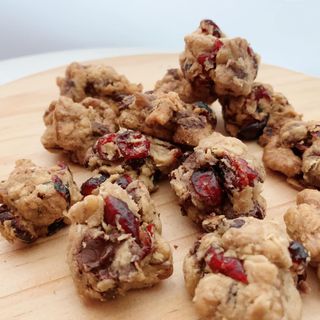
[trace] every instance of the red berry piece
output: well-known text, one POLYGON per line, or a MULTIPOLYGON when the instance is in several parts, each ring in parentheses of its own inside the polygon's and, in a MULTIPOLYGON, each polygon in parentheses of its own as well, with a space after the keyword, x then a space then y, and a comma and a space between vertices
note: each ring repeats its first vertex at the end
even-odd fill
POLYGON ((130 130, 125 131, 125 132, 118 134, 116 141, 121 154, 126 160, 142 159, 146 158, 149 154, 150 148, 150 141, 143 135, 139 132, 132 131, 130 130))
POLYGON ((113 154, 111 158, 107 156, 109 156, 105 147, 104 146, 109 143, 115 143, 115 142, 117 135, 118 134, 113 133, 105 135, 104 136, 98 139, 94 147, 94 150, 99 156, 102 160, 114 160, 118 158, 119 158, 119 154, 117 150, 116 150, 115 154, 113 154))
POLYGON ((271 97, 269 93, 265 87, 261 85, 262 86, 255 87, 253 91, 254 95, 254 99, 257 101, 264 98, 265 99, 269 101, 271 100, 271 97))
POLYGON ((126 189, 129 184, 133 181, 131 177, 127 174, 125 174, 121 176, 114 182, 123 188, 124 189, 126 189))
POLYGON ((92 194, 93 190, 94 190, 100 186, 108 177, 108 176, 104 174, 100 174, 99 176, 93 177, 90 178, 83 183, 80 190, 82 195, 85 196, 92 194))
POLYGON ((200 22, 200 27, 202 32, 208 34, 210 34, 214 36, 219 38, 222 37, 222 33, 220 29, 217 24, 213 22, 213 21, 209 19, 205 19, 200 22))
POLYGON ((195 191, 203 200, 208 202, 209 205, 217 206, 221 204, 222 200, 222 190, 218 180, 213 170, 208 170, 206 171, 195 171, 192 175, 191 180, 193 187, 195 191))
POLYGON ((140 238, 140 244, 142 251, 141 249, 140 259, 142 259, 152 252, 153 247, 152 246, 152 241, 154 234, 154 224, 147 225, 145 232, 144 230, 140 230, 139 236, 140 238))
POLYGON ((119 199, 112 196, 107 196, 104 200, 105 205, 104 208, 104 219, 106 223, 115 226, 119 224, 126 233, 130 233, 139 242, 139 221, 128 207, 128 205, 123 201, 119 199))
POLYGON ((198 63, 209 68, 210 69, 215 67, 216 60, 216 56, 218 52, 221 48, 223 46, 223 42, 221 40, 217 39, 214 44, 211 52, 207 53, 200 54, 197 59, 198 63))
POLYGON ((52 177, 52 181, 54 185, 54 189, 65 199, 68 205, 70 204, 70 192, 67 186, 63 184, 62 180, 57 176, 56 175, 52 177))
POLYGON ((225 275, 235 280, 243 283, 248 284, 248 280, 242 263, 239 259, 232 257, 225 257, 223 253, 218 251, 214 248, 210 248, 207 253, 206 261, 211 270, 215 273, 220 273, 225 275))
POLYGON ((241 190, 246 187, 249 186, 253 187, 255 182, 259 177, 257 172, 249 166, 248 162, 243 159, 239 158, 238 159, 229 157, 227 156, 220 161, 219 166, 223 173, 224 180, 226 181, 224 183, 227 189, 232 189, 236 188, 241 190))

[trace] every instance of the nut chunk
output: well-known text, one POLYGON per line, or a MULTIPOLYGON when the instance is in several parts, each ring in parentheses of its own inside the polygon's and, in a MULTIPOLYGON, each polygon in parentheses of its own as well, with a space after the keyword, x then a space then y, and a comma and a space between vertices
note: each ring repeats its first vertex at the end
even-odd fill
POLYGON ((118 131, 118 126, 116 123, 116 114, 110 106, 101 100, 91 98, 87 98, 80 103, 73 102, 70 98, 65 97, 61 97, 58 101, 53 101, 44 115, 44 120, 46 128, 41 140, 45 148, 50 150, 59 149, 68 154, 73 162, 83 164, 87 150, 94 144, 98 137, 108 133, 118 131))
POLYGON ((180 149, 166 142, 146 136, 137 131, 122 129, 116 133, 108 134, 98 139, 94 146, 88 151, 86 165, 92 170, 96 169, 101 173, 105 173, 109 175, 116 174, 127 174, 134 179, 139 179, 143 181, 150 191, 155 189, 155 180, 163 175, 167 175, 170 171, 178 165, 178 161, 182 154, 180 149))
POLYGON ((269 85, 256 82, 253 84, 252 91, 246 96, 237 97, 229 96, 220 97, 219 101, 223 108, 223 115, 227 132, 240 139, 250 140, 259 138, 259 144, 263 146, 267 144, 273 136, 277 134, 282 125, 291 120, 301 120, 301 115, 295 112, 293 108, 285 97, 280 93, 274 92, 272 87, 269 85))
POLYGON ((248 153, 247 147, 239 140, 235 138, 225 137, 218 133, 214 133, 206 139, 201 140, 199 146, 195 148, 193 153, 175 170, 171 174, 171 185, 178 197, 183 213, 185 213, 195 222, 201 224, 203 221, 203 227, 208 228, 206 220, 217 215, 223 215, 229 218, 235 218, 239 216, 252 216, 261 219, 265 217, 265 200, 260 194, 265 176, 265 172, 261 162, 248 153))
POLYGON ((68 97, 77 102, 80 102, 87 97, 100 98, 117 108, 119 102, 123 96, 142 91, 142 86, 130 83, 126 77, 117 73, 112 67, 101 64, 93 65, 84 65, 77 63, 72 63, 67 67, 64 78, 60 77, 57 78, 57 83, 60 88, 60 94, 68 97))
POLYGON ((214 131, 216 123, 216 117, 212 110, 205 104, 201 102, 190 104, 184 103, 179 97, 177 93, 171 92, 167 93, 141 94, 126 97, 123 101, 118 125, 131 129, 137 130, 155 137, 161 139, 181 144, 194 146, 198 145, 200 139, 208 136, 214 131))
POLYGON ((0 233, 9 241, 21 241, 27 243, 33 242, 39 238, 50 235, 54 233, 65 225, 64 216, 70 206, 81 199, 81 195, 73 179, 71 172, 65 164, 61 163, 50 168, 45 168, 37 166, 29 160, 22 159, 16 162, 16 167, 7 180, 0 183, 0 233))
POLYGON ((73 279, 80 294, 85 297, 102 300, 112 299, 119 295, 124 295, 127 290, 153 286, 161 280, 169 277, 173 271, 171 250, 169 244, 161 237, 161 227, 159 216, 156 212, 154 205, 146 188, 141 181, 136 180, 128 184, 125 188, 107 181, 99 186, 99 192, 95 195, 89 195, 70 209, 68 215, 72 223, 69 236, 68 261, 73 279))
MULTIPOLYGON (((187 289, 192 296, 194 304, 202 319, 227 320, 237 320, 242 319, 253 320, 260 319, 277 320, 281 319, 294 320, 301 319, 302 304, 299 293, 295 286, 296 273, 294 268, 294 261, 290 251, 292 243, 286 233, 277 223, 258 220, 252 217, 230 220, 222 219, 220 226, 214 232, 206 234, 197 241, 186 257, 184 263, 184 276, 187 289)), ((301 261, 300 267, 305 271, 307 261, 301 261)))
POLYGON ((210 104, 214 102, 217 98, 215 93, 212 87, 204 84, 196 87, 194 84, 185 79, 183 73, 178 69, 169 69, 162 79, 156 82, 154 92, 158 93, 163 92, 161 93, 175 92, 178 94, 181 100, 187 103, 192 103, 200 101, 210 104))
POLYGON ((278 134, 267 145, 264 149, 263 159, 266 166, 273 170, 280 172, 287 176, 289 182, 299 187, 310 186, 320 189, 320 121, 314 121, 305 122, 301 121, 290 121, 283 126, 278 134))
POLYGON ((310 189, 306 189, 298 193, 296 201, 297 205, 288 209, 288 210, 284 217, 288 233, 293 239, 302 243, 310 253, 311 264, 317 268, 318 272, 318 276, 320 279, 320 191, 310 189))
POLYGON ((219 33, 213 33, 209 32, 201 26, 201 21, 200 27, 193 33, 185 37, 185 50, 180 56, 180 66, 185 78, 196 87, 206 86, 211 87, 217 95, 229 95, 237 96, 250 94, 253 82, 256 77, 258 69, 259 59, 258 55, 254 53, 246 40, 241 38, 235 38, 231 39, 222 37, 219 33))

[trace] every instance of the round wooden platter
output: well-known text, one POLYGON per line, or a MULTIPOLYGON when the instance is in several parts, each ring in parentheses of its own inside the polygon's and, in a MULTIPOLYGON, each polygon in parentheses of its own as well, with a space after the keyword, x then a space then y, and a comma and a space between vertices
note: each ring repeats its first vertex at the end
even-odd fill
MULTIPOLYGON (((197 236, 199 230, 186 218, 181 215, 173 192, 166 181, 161 184, 158 191, 153 194, 153 198, 161 215, 164 237, 169 240, 173 250, 174 262, 174 271, 173 276, 153 288, 133 291, 124 296, 107 303, 82 301, 74 288, 66 262, 67 228, 50 237, 41 240, 30 246, 12 245, 0 238, 0 319, 114 319, 149 319, 197 319, 191 300, 184 287, 182 268, 183 259, 197 236)), ((39 165, 50 166, 64 156, 47 152, 40 143, 40 137, 44 130, 42 116, 49 103, 58 97, 58 90, 54 79, 59 75, 63 75, 65 67, 61 67, 24 78, 0 87, 0 180, 5 179, 13 168, 15 160, 22 158, 29 158, 39 165)), ((319 110, 320 100, 320 79, 272 66, 261 65, 258 80, 273 84, 275 90, 283 92, 297 110, 305 115, 305 120, 320 118, 319 110)), ((152 89, 156 80, 161 78, 167 69, 178 66, 178 54, 162 54, 160 55, 130 56, 105 59, 99 61, 115 67, 117 71, 124 74, 133 82, 141 82, 146 90, 152 89)), ((290 205, 294 204, 296 191, 286 183, 284 177, 268 172, 263 192, 268 204, 267 219, 277 219, 282 222, 282 215, 290 205)), ((303 296, 303 320, 319 320, 320 308, 320 281, 315 278, 314 271, 310 269, 308 281, 312 289, 311 293, 303 296)), ((84 169, 71 164, 76 180, 79 184, 91 174, 84 169)), ((263 151, 255 142, 248 143, 250 151, 260 158, 263 151)), ((218 102, 213 105, 219 120, 218 131, 224 132, 218 102)))

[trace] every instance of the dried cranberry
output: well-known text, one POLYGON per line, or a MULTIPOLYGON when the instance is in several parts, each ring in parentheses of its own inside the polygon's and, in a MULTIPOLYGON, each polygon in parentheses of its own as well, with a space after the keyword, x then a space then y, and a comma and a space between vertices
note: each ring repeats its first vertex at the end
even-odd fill
POLYGON ((241 282, 247 284, 248 282, 247 276, 244 269, 242 262, 238 259, 233 257, 225 257, 222 252, 217 252, 217 249, 211 248, 207 251, 206 261, 211 270, 215 272, 221 273, 233 279, 241 282))
POLYGON ((93 190, 94 190, 100 186, 108 177, 108 176, 104 174, 100 174, 100 175, 96 177, 92 177, 85 181, 81 186, 81 190, 80 190, 82 195, 85 196, 92 194, 93 190))
POLYGON ((119 199, 112 196, 107 196, 104 200, 105 205, 104 208, 104 219, 106 223, 115 226, 116 226, 117 221, 126 233, 130 233, 134 237, 135 237, 138 242, 139 238, 139 221, 128 207, 128 205, 123 201, 119 199))
POLYGON ((143 135, 139 132, 135 132, 130 130, 125 131, 125 132, 118 134, 116 142, 120 151, 122 155, 126 160, 141 159, 145 158, 149 155, 150 147, 150 141, 143 135))
POLYGON ((2 223, 8 220, 13 220, 14 218, 14 216, 8 206, 4 204, 0 204, 0 223, 2 223))
POLYGON ((254 99, 257 101, 264 98, 265 99, 269 101, 271 100, 271 97, 267 89, 262 85, 258 86, 253 89, 254 99))
POLYGON ((249 164, 243 159, 239 158, 235 158, 227 156, 221 160, 218 165, 223 172, 224 180, 224 184, 226 188, 231 189, 237 188, 241 190, 246 187, 249 186, 253 187, 255 180, 259 177, 257 172, 249 166, 249 164))
POLYGON ((308 252, 307 251, 303 245, 300 242, 294 241, 293 240, 290 244, 288 249, 289 249, 290 254, 293 261, 298 263, 305 262, 306 262, 309 256, 308 252))
POLYGON ((154 235, 154 224, 148 224, 145 231, 144 230, 140 230, 139 236, 140 238, 140 242, 141 250, 140 259, 142 259, 152 252, 152 239, 154 235))
POLYGON ((125 174, 121 176, 115 181, 116 185, 117 183, 121 188, 126 189, 129 184, 133 181, 131 177, 127 174, 125 174))
POLYGON ((55 175, 55 176, 52 177, 52 181, 54 185, 55 190, 65 199, 68 205, 70 204, 70 192, 68 188, 62 181, 59 177, 55 175))
POLYGON ((200 63, 203 67, 207 61, 208 62, 212 65, 212 69, 215 66, 216 58, 217 53, 223 45, 223 43, 221 40, 217 39, 214 44, 211 52, 207 53, 200 54, 197 59, 198 63, 200 63))
POLYGON ((247 48, 247 52, 252 58, 254 55, 254 54, 253 50, 249 45, 247 48))
POLYGON ((203 33, 211 34, 212 35, 219 38, 222 37, 222 32, 216 23, 209 19, 205 19, 200 22, 200 27, 203 33))
POLYGON ((119 156, 119 154, 116 149, 116 151, 114 155, 113 154, 111 159, 108 159, 108 154, 105 153, 103 149, 103 146, 109 143, 115 143, 115 142, 117 135, 118 134, 112 133, 110 134, 104 135, 104 136, 98 139, 94 147, 94 151, 98 153, 99 157, 104 160, 114 160, 118 158, 119 156))
POLYGON ((192 174, 191 181, 195 191, 197 194, 211 205, 216 206, 220 205, 222 201, 222 190, 218 180, 213 170, 207 170, 205 171, 196 171, 192 174))

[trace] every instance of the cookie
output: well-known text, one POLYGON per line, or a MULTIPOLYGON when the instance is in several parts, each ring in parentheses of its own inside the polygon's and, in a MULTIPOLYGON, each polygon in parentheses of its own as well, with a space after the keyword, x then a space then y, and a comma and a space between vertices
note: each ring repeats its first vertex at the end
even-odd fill
MULTIPOLYGON (((185 50, 180 56, 180 64, 184 77, 191 83, 197 87, 205 86, 210 87, 218 95, 228 95, 237 96, 246 95, 250 93, 254 79, 256 78, 259 62, 259 56, 254 52, 245 39, 239 38, 225 38, 220 32, 210 31, 215 29, 203 28, 203 20, 196 31, 185 37, 185 50)), ((210 25, 207 19, 206 25, 210 25)))
POLYGON ((196 146, 202 138, 206 137, 214 131, 216 124, 216 117, 213 111, 205 103, 201 102, 190 104, 185 103, 179 98, 178 93, 170 92, 168 93, 155 93, 137 94, 124 98, 121 107, 121 111, 119 119, 119 125, 127 128, 136 130, 160 139, 185 145, 196 146))
POLYGON ((195 223, 200 224, 206 229, 210 226, 204 221, 218 215, 224 215, 228 218, 235 218, 241 216, 253 216, 260 219, 264 218, 266 204, 265 199, 261 196, 262 184, 265 178, 265 173, 264 168, 261 162, 250 154, 246 145, 236 138, 226 137, 218 133, 214 133, 207 138, 200 141, 199 145, 195 148, 193 153, 175 170, 171 174, 171 185, 177 196, 183 212, 189 216, 195 223))
MULTIPOLYGON (((219 226, 214 232, 206 234, 199 239, 186 257, 183 268, 186 287, 193 298, 193 301, 201 319, 230 320, 246 319, 250 320, 263 319, 277 320, 281 319, 296 320, 301 319, 302 304, 295 282, 297 275, 290 249, 295 242, 291 242, 284 230, 276 223, 268 221, 263 221, 250 217, 231 220, 221 219, 219 226)), ((306 260, 300 262, 299 272, 305 273, 306 260)))
POLYGON ((72 174, 67 166, 63 163, 47 168, 37 166, 30 160, 23 159, 16 161, 16 167, 11 173, 6 181, 0 182, 0 232, 8 241, 13 242, 18 241, 28 243, 33 242, 39 238, 50 235, 54 233, 65 225, 65 215, 69 207, 82 198, 77 186, 73 180, 72 174))
POLYGON ((201 85, 196 87, 194 83, 190 83, 184 76, 180 69, 169 69, 162 79, 156 82, 154 92, 158 93, 159 92, 161 93, 176 92, 179 96, 181 100, 187 103, 202 102, 209 104, 213 103, 217 98, 212 86, 208 86, 205 82, 201 87, 201 85))
POLYGON ((301 120, 301 115, 297 113, 282 94, 274 91, 270 85, 258 82, 254 82, 250 93, 245 96, 234 97, 229 95, 218 98, 222 106, 222 110, 226 131, 232 136, 246 140, 259 139, 259 144, 263 146, 269 142, 273 136, 277 134, 282 126, 287 122, 291 120, 301 120))
POLYGON ((109 104, 117 108, 118 104, 122 99, 123 96, 133 94, 133 93, 142 91, 142 85, 131 83, 124 75, 120 75, 111 67, 103 64, 87 65, 80 64, 75 62, 70 64, 65 71, 65 77, 57 77, 57 85, 59 86, 61 95, 66 96, 77 102, 80 102, 87 97, 90 97, 102 99, 109 104))
POLYGON ((86 165, 90 170, 96 170, 101 173, 105 173, 109 175, 116 174, 127 174, 133 179, 138 179, 143 181, 149 190, 153 191, 156 187, 155 184, 160 177, 166 175, 179 164, 179 160, 182 154, 180 149, 169 143, 144 135, 137 131, 122 129, 116 133, 107 134, 99 138, 93 147, 87 152, 86 165))
POLYGON ((74 205, 69 211, 68 216, 72 222, 69 236, 68 261, 73 279, 81 296, 101 300, 108 300, 124 294, 129 290, 153 286, 162 280, 168 278, 173 272, 171 248, 161 235, 161 226, 159 215, 155 210, 154 205, 146 188, 142 182, 137 180, 128 184, 125 188, 109 181, 102 183, 98 189, 98 193, 86 196, 82 201, 74 205))
POLYGON ((67 97, 60 97, 58 101, 53 101, 46 112, 43 117, 46 129, 41 139, 43 146, 49 150, 61 150, 69 155, 72 161, 76 163, 83 164, 87 150, 94 144, 98 137, 110 132, 114 132, 118 130, 117 119, 116 114, 112 108, 102 100, 91 98, 85 98, 82 102, 78 103, 67 97))
POLYGON ((314 121, 305 122, 301 121, 290 121, 281 128, 279 134, 274 137, 271 140, 264 149, 263 160, 265 165, 272 170, 280 172, 287 176, 289 179, 288 181, 300 188, 306 186, 320 188, 320 121, 314 121))
POLYGON ((305 189, 297 194, 296 205, 288 209, 284 217, 288 234, 295 240, 301 242, 310 253, 311 263, 318 271, 318 276, 320 279, 320 192, 312 189, 305 189))

